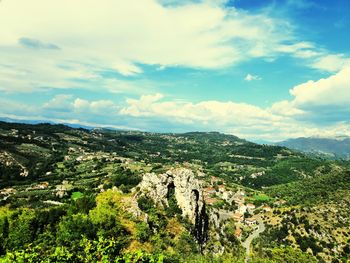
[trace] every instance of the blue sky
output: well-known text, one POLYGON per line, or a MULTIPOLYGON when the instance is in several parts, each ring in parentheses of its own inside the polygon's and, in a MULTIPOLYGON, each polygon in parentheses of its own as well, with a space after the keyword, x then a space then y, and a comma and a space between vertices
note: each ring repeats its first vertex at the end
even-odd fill
POLYGON ((303 136, 323 136, 350 135, 350 2, 346 0, 230 0, 195 1, 155 0, 101 0, 97 1, 43 0, 22 1, 18 0, 2 0, 0 6, 0 116, 21 120, 42 120, 94 126, 166 132, 207 131, 216 130, 249 139, 261 139, 274 141, 303 136))

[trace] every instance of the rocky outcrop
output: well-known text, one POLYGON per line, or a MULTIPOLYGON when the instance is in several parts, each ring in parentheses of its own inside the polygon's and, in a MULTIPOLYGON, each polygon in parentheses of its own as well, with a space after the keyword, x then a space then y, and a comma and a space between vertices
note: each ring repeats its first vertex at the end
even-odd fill
POLYGON ((167 172, 162 174, 148 173, 143 176, 143 179, 139 186, 142 193, 153 199, 156 203, 165 207, 168 203, 167 198, 170 191, 174 191, 178 206, 181 208, 183 216, 189 218, 191 222, 195 224, 203 209, 204 203, 202 192, 202 185, 201 181, 197 179, 191 170, 183 168, 168 170, 167 172))
POLYGON ((194 174, 191 170, 183 168, 170 170, 163 174, 148 173, 143 176, 143 179, 139 186, 142 194, 146 195, 154 200, 156 204, 166 207, 169 205, 168 200, 171 196, 175 196, 177 204, 182 211, 182 216, 187 217, 193 224, 192 234, 196 239, 202 251, 202 245, 208 240, 209 219, 207 213, 202 191, 202 182, 196 178, 194 174))
POLYGON ((182 215, 189 218, 193 225, 191 233, 198 242, 200 250, 204 253, 209 253, 222 254, 225 250, 225 246, 221 240, 228 240, 225 229, 227 222, 233 220, 234 211, 220 209, 205 202, 211 199, 209 194, 213 194, 209 190, 216 194, 220 194, 223 199, 232 204, 234 196, 233 192, 226 190, 219 191, 207 185, 202 179, 194 174, 191 170, 184 168, 179 168, 170 170, 162 174, 148 173, 143 176, 143 180, 139 185, 141 194, 153 199, 156 204, 165 208, 171 204, 170 198, 175 196, 177 204, 182 210, 182 215), (210 240, 207 238, 210 231, 210 240))

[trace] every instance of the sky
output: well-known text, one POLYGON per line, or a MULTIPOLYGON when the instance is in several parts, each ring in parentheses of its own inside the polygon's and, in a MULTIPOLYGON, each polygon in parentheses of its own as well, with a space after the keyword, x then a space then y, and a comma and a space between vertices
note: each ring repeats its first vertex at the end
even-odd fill
POLYGON ((290 138, 316 136, 329 137, 350 135, 350 0, 192 0, 30 0, 0 0, 0 116, 17 120, 36 120, 75 124, 86 126, 161 132, 217 131, 252 140, 278 141, 290 138))

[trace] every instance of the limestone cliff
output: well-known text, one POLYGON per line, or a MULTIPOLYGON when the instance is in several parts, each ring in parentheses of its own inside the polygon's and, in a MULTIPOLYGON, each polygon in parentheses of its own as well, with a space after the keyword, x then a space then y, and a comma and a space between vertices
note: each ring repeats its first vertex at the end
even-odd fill
POLYGON ((168 206, 169 193, 174 193, 178 205, 182 211, 182 216, 187 217, 194 225, 193 235, 195 236, 198 242, 202 244, 207 240, 208 218, 202 191, 202 182, 196 178, 194 174, 191 170, 182 168, 170 170, 162 174, 148 173, 143 176, 143 179, 139 186, 142 193, 151 198, 159 205, 164 207, 168 206))
POLYGON ((188 217, 194 224, 195 222, 196 210, 201 211, 204 204, 202 192, 202 182, 196 179, 194 174, 190 169, 180 168, 167 171, 167 172, 162 174, 148 173, 143 176, 143 179, 139 186, 141 191, 151 198, 158 204, 165 206, 169 205, 167 199, 171 190, 174 190, 176 199, 179 207, 182 209, 183 215, 188 217))

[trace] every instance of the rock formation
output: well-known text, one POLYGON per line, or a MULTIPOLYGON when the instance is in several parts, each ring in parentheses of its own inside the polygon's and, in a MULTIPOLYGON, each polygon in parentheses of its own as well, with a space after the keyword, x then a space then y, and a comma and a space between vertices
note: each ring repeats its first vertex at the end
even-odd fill
POLYGON ((197 240, 201 244, 207 240, 208 218, 202 192, 202 182, 196 178, 194 174, 191 170, 183 168, 176 169, 170 170, 162 174, 148 173, 143 176, 143 179, 139 186, 142 193, 154 200, 156 204, 161 205, 165 207, 168 206, 168 201, 169 193, 173 192, 177 201, 178 206, 182 209, 182 216, 188 217, 194 226, 193 233, 197 240))
POLYGON ((168 204, 167 198, 170 191, 174 190, 175 195, 178 205, 182 210, 184 218, 187 216, 194 224, 196 219, 196 210, 201 211, 204 204, 202 192, 201 190, 202 186, 201 181, 195 178, 194 174, 191 170, 182 168, 170 170, 162 174, 148 173, 143 176, 143 181, 139 184, 141 191, 151 198, 158 204, 166 207, 168 204))

